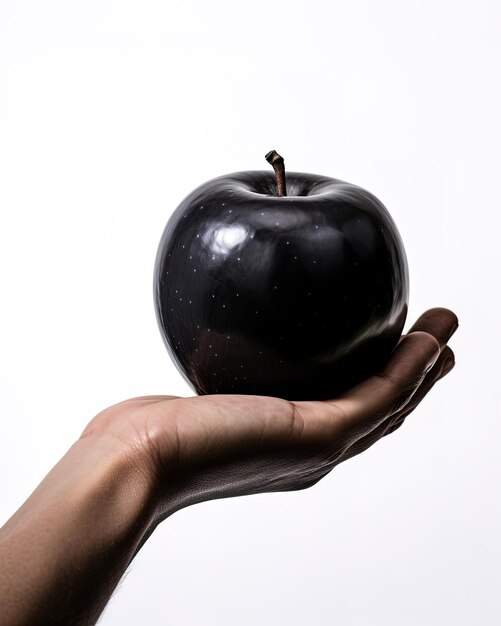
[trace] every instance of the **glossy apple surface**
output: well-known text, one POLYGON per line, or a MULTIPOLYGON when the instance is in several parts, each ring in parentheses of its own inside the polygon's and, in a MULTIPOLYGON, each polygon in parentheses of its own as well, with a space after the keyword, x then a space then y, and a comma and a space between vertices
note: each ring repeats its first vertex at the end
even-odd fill
POLYGON ((355 185, 323 176, 289 172, 286 177, 288 196, 277 197, 274 173, 266 171, 246 171, 218 177, 197 188, 180 205, 167 223, 157 252, 154 279, 154 293, 157 318, 165 343, 177 366, 198 394, 231 393, 270 395, 291 399, 324 399, 336 395, 379 368, 387 360, 402 331, 408 304, 408 268, 402 241, 390 214, 374 195, 355 185))

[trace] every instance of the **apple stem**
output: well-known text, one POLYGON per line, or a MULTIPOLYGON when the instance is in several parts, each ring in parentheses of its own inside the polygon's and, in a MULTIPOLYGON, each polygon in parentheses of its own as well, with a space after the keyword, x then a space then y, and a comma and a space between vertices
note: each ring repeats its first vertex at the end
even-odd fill
POLYGON ((285 172, 284 161, 283 157, 278 154, 274 149, 265 155, 266 160, 272 165, 275 172, 277 182, 278 192, 278 196, 282 197, 287 195, 286 188, 285 172))

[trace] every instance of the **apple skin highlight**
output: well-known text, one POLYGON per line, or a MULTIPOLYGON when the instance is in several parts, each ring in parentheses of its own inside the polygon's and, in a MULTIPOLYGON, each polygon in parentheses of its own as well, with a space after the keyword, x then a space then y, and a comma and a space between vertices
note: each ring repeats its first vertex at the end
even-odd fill
POLYGON ((385 363, 399 339, 407 315, 409 284, 407 260, 402 241, 389 212, 373 194, 355 185, 324 176, 291 172, 286 173, 287 196, 277 196, 277 182, 272 171, 243 171, 215 178, 198 187, 181 203, 168 222, 159 245, 154 272, 154 294, 156 314, 163 339, 175 363, 197 394, 238 393, 274 396, 297 400, 332 398, 380 368, 385 363))

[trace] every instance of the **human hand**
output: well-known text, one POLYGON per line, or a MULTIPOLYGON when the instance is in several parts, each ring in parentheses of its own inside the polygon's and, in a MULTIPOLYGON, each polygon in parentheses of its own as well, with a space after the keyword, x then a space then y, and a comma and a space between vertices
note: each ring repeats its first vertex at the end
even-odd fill
POLYGON ((154 477, 157 493, 154 518, 156 524, 177 509, 208 499, 273 491, 299 490, 313 485, 338 464, 367 449, 381 438, 397 429, 437 382, 454 367, 454 354, 446 344, 457 327, 457 318, 450 310, 437 308, 424 313, 400 342, 383 371, 359 384, 338 398, 326 401, 309 401, 293 402, 277 398, 245 395, 212 395, 196 397, 151 396, 131 399, 111 407, 100 413, 86 428, 82 437, 97 436, 112 437, 137 458, 142 467, 154 477))
POLYGON ((452 351, 445 345, 457 326, 456 315, 445 309, 434 309, 424 314, 401 340, 383 371, 358 385, 337 399, 326 401, 291 402, 277 398, 240 395, 220 395, 186 398, 155 396, 132 399, 110 407, 94 418, 81 436, 0 531, 0 600, 1 624, 94 624, 125 569, 160 521, 178 509, 207 499, 272 491, 298 490, 311 486, 341 462, 367 449, 382 437, 398 428, 440 378, 447 374, 455 363, 452 351))

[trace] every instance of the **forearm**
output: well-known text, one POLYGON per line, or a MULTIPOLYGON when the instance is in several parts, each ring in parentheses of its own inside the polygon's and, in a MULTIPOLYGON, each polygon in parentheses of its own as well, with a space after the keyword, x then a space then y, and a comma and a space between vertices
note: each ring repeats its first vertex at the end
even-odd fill
POLYGON ((0 620, 3 626, 26 625, 85 625, 95 623, 128 565, 138 545, 152 523, 153 509, 153 478, 133 454, 124 452, 118 442, 106 437, 87 437, 78 441, 53 469, 30 497, 0 531, 0 620))

